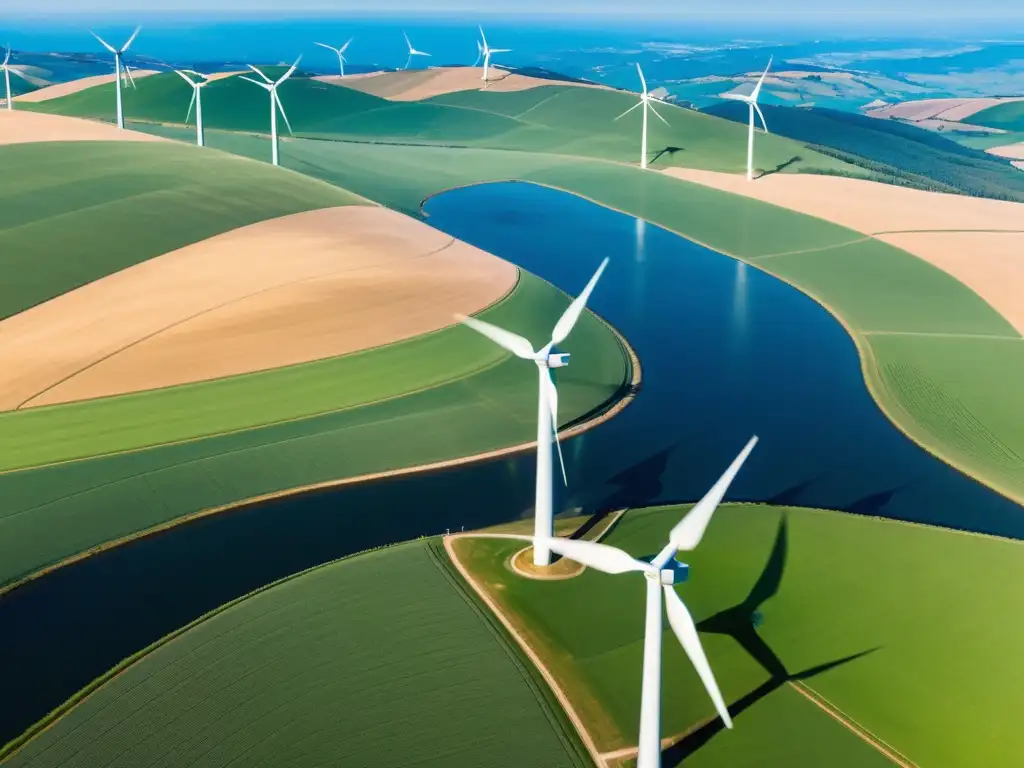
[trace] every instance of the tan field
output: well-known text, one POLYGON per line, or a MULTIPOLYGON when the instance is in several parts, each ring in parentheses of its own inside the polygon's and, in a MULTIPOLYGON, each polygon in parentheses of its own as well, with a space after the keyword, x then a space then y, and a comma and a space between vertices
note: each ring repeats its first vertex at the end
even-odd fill
MULTIPOLYGON (((482 67, 440 67, 435 69, 369 73, 364 75, 332 76, 318 76, 317 80, 354 89, 393 101, 416 101, 454 92, 483 89, 482 67)), ((514 74, 491 66, 485 90, 497 92, 520 91, 542 86, 561 85, 606 88, 598 84, 570 83, 514 74)))
POLYGON ((867 111, 867 114, 873 117, 886 118, 893 117, 916 122, 929 119, 939 119, 946 122, 960 122, 985 109, 1003 103, 1024 100, 1024 97, 1009 97, 1005 98, 950 98, 913 100, 890 105, 867 111))
POLYGON ((16 110, 0 110, 0 145, 39 142, 66 141, 167 141, 163 138, 127 129, 119 130, 115 125, 77 118, 16 110))
POLYGON ((1002 157, 1009 158, 1015 160, 1024 160, 1024 142, 992 148, 985 150, 991 154, 1002 157))
MULTIPOLYGON (((115 73, 106 74, 81 78, 67 82, 54 84, 13 98, 14 102, 41 102, 67 95, 95 86, 111 83, 115 82, 115 73)), ((137 70, 133 68, 130 73, 135 80, 158 73, 154 70, 137 70)))
POLYGON ((686 169, 669 169, 663 172, 678 178, 750 197, 824 219, 897 246, 949 273, 976 292, 1006 318, 1019 332, 1024 333, 1024 262, 1024 204, 915 190, 861 180, 816 175, 774 174, 748 183, 744 176, 686 169))
POLYGON ((172 252, 101 279, 0 322, 0 411, 145 390, 295 364, 374 347, 452 325, 454 313, 475 313, 509 293, 517 278, 516 266, 452 238, 416 220, 377 206, 354 206, 311 211, 251 225, 172 252))

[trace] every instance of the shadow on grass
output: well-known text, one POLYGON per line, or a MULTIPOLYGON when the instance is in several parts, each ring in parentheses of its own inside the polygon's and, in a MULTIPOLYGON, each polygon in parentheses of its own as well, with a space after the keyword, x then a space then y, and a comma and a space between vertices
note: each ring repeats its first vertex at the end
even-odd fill
MULTIPOLYGON (((778 592, 785 569, 788 546, 788 530, 786 517, 782 516, 771 552, 763 570, 746 598, 740 603, 699 622, 696 626, 700 632, 729 635, 769 674, 768 680, 730 704, 728 709, 733 719, 752 706, 789 682, 807 680, 873 652, 875 648, 831 661, 791 674, 783 662, 759 635, 757 629, 760 623, 760 607, 778 592)), ((664 766, 677 766, 706 744, 725 727, 721 719, 716 717, 663 751, 662 760, 664 766)))
POLYGON ((665 155, 673 156, 678 152, 684 151, 683 148, 675 146, 667 146, 657 152, 648 162, 649 165, 655 163, 665 155))

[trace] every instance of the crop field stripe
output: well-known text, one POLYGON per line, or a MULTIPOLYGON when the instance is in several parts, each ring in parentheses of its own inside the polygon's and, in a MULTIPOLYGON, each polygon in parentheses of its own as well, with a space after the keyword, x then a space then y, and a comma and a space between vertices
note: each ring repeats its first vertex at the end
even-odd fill
POLYGON ((894 331, 877 330, 861 331, 864 336, 897 336, 951 338, 972 339, 982 339, 1004 341, 1024 341, 1024 337, 1020 336, 1009 336, 985 334, 952 333, 938 332, 894 331))
POLYGON ((896 749, 859 724, 820 694, 805 683, 798 681, 788 681, 789 685, 812 703, 845 727, 862 740, 901 768, 918 768, 918 766, 903 755, 896 749))
POLYGON ((588 752, 572 725, 558 704, 555 696, 539 673, 517 647, 500 621, 495 618, 468 584, 446 552, 445 544, 437 538, 427 543, 427 550, 434 564, 454 590, 466 603, 488 629, 516 669, 536 700, 538 706, 559 737, 567 756, 581 768, 589 768, 588 752))
MULTIPOLYGON (((21 410, 28 403, 82 373, 91 369, 117 355, 165 332, 202 316, 239 302, 289 286, 336 276, 352 271, 358 271, 359 268, 340 270, 312 277, 301 278, 275 284, 204 309, 185 317, 177 320, 108 353, 52 383, 20 403, 14 410, 21 410)), ((454 237, 445 245, 415 257, 406 259, 396 258, 388 262, 377 262, 381 266, 397 262, 409 262, 436 255, 450 248, 456 242, 454 237)), ((495 302, 479 311, 484 311, 506 299, 515 290, 520 280, 520 274, 517 269, 516 281, 509 292, 495 302)))

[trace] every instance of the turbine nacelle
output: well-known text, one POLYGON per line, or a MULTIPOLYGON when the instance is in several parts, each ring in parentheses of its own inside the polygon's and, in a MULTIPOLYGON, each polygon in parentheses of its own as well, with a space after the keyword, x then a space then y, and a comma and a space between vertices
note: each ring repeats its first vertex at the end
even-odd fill
POLYGON ((675 560, 671 560, 659 569, 644 572, 644 576, 649 580, 655 581, 664 586, 671 586, 688 581, 689 573, 689 565, 675 560))
POLYGON ((547 355, 543 361, 538 361, 538 364, 548 368, 559 368, 568 366, 570 357, 570 353, 557 353, 547 355))

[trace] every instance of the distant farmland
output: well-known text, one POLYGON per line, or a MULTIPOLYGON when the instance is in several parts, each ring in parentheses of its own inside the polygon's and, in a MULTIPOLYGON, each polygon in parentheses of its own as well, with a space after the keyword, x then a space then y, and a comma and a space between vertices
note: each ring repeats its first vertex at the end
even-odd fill
POLYGON ((412 765, 579 768, 590 764, 549 694, 487 614, 467 595, 436 551, 440 543, 421 541, 350 558, 294 577, 229 606, 131 664, 4 761, 10 768, 94 768, 101 765, 134 767, 256 765, 301 768, 327 765, 402 768, 412 765))

